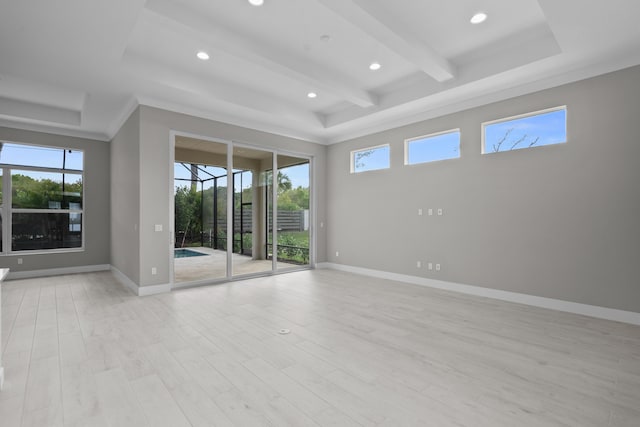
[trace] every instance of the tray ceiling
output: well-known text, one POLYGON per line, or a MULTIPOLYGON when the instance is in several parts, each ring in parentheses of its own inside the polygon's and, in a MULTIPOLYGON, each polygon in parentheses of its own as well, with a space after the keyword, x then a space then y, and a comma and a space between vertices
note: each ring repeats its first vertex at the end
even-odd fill
POLYGON ((622 68, 640 64, 640 26, 635 23, 640 6, 636 0, 610 0, 606 2, 586 2, 579 0, 454 0, 446 2, 430 0, 267 0, 258 8, 243 0, 62 0, 54 2, 0 0, 0 124, 110 140, 135 105, 143 104, 322 143, 330 143, 622 68), (489 15, 484 23, 473 25, 468 20, 479 10, 489 15), (195 56, 200 50, 209 54, 205 62, 195 56), (368 68, 375 61, 382 67, 375 72, 368 68))

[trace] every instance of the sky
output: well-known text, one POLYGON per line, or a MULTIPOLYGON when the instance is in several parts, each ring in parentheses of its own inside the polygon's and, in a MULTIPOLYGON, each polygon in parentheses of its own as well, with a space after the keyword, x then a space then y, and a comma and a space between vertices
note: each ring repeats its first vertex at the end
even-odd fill
POLYGON ((407 146, 408 152, 408 164, 414 164, 435 161, 460 157, 460 131, 454 131, 448 133, 420 139, 408 142, 407 146))
POLYGON ((526 148, 538 138, 537 142, 533 146, 542 146, 566 142, 566 110, 562 109, 542 114, 493 124, 485 125, 485 152, 489 153, 497 151, 507 151, 526 148), (501 145, 497 148, 499 141, 510 131, 509 135, 501 145), (514 144, 521 139, 523 140, 514 147, 514 144))
MULTIPOLYGON (((497 151, 507 151, 540 146, 562 143, 566 142, 566 109, 560 109, 555 111, 487 125, 485 127, 485 152, 490 153, 497 151), (508 133, 507 137, 502 144, 498 143, 508 133), (535 140, 535 144, 531 145, 535 140)), ((460 141, 461 135, 459 130, 447 133, 415 140, 408 142, 408 164, 413 164, 460 157, 460 141)), ((356 157, 358 172, 387 168, 389 167, 389 146, 373 148, 373 154, 356 157)), ((368 150, 361 150, 353 154, 356 156, 368 150)))
POLYGON ((83 170, 83 151, 75 150, 64 152, 66 150, 55 148, 34 146, 30 145, 20 145, 8 143, 4 143, 0 152, 0 163, 15 165, 23 165, 44 167, 57 168, 62 168, 64 159, 64 165, 66 169, 83 170))
POLYGON ((282 173, 286 174, 292 182, 292 188, 296 188, 300 186, 305 187, 309 187, 309 165, 310 164, 306 163, 301 165, 293 166, 281 169, 282 173))
MULTIPOLYGON (((2 144, 2 148, 0 152, 0 164, 6 164, 11 165, 12 174, 18 174, 31 177, 36 180, 48 179, 62 184, 63 178, 63 173, 20 170, 19 166, 32 166, 62 169, 64 163, 65 169, 78 170, 83 170, 83 152, 79 150, 67 150, 58 148, 42 147, 30 145, 14 144, 0 141, 2 144)), ((65 183, 73 183, 83 179, 81 174, 66 173, 64 179, 65 183)), ((0 176, 2 172, 0 169, 0 176)))
POLYGON ((354 172, 362 172, 387 168, 389 167, 390 157, 390 146, 382 146, 371 149, 360 150, 353 153, 353 160, 355 163, 354 172))

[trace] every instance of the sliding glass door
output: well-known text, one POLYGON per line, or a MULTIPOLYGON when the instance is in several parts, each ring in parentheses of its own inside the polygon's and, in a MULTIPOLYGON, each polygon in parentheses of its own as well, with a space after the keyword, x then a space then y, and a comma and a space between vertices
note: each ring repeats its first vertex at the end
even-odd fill
POLYGON ((180 137, 176 139, 174 173, 174 283, 198 282, 204 280, 227 278, 227 204, 228 175, 227 170, 227 145, 210 141, 202 141, 189 138, 180 137))
POLYGON ((258 148, 181 136, 175 136, 174 189, 174 281, 178 286, 226 280, 237 277, 268 274, 273 272, 310 266, 311 255, 310 164, 309 159, 279 154, 258 148))
MULTIPOLYGON (((277 155, 277 189, 276 194, 277 200, 276 221, 270 221, 276 224, 274 228, 277 244, 277 269, 281 270, 308 266, 310 262, 310 175, 309 160, 290 156, 277 155)), ((273 238, 270 242, 271 252, 273 252, 273 238)))
POLYGON ((262 219, 267 210, 266 201, 264 196, 266 185, 266 170, 272 168, 273 156, 272 152, 250 148, 234 146, 233 151, 233 183, 234 193, 233 216, 233 230, 234 242, 232 258, 232 276, 256 274, 273 271, 272 262, 268 260, 265 251, 265 225, 262 219))

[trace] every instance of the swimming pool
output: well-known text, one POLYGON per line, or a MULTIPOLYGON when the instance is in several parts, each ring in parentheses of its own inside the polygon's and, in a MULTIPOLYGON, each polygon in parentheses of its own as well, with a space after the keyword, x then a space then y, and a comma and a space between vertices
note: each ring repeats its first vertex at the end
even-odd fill
POLYGON ((174 258, 184 258, 189 257, 206 256, 207 254, 188 249, 175 249, 174 252, 174 258))

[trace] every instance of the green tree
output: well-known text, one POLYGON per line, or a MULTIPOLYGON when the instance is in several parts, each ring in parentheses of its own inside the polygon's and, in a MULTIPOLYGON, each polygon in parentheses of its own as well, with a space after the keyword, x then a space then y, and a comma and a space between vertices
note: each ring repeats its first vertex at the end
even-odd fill
POLYGON ((285 174, 280 171, 278 171, 277 181, 278 187, 278 194, 280 194, 286 191, 291 190, 292 186, 292 183, 289 177, 285 174))
MULTIPOLYGON (((279 195, 287 191, 292 189, 292 183, 290 178, 286 174, 281 171, 278 171, 277 180, 278 189, 277 190, 278 195, 279 195)), ((270 187, 272 186, 272 171, 268 171, 264 173, 264 179, 267 186, 270 187)))
POLYGON ((175 222, 176 238, 181 240, 175 242, 182 246, 195 241, 199 241, 202 231, 202 201, 201 192, 186 186, 178 186, 175 192, 175 222))
MULTIPOLYGON (((65 209, 69 208, 69 203, 82 203, 82 181, 79 177, 75 182, 67 182, 57 181, 47 178, 35 179, 29 176, 20 174, 16 174, 11 176, 12 184, 12 205, 17 208, 34 209, 48 209, 52 207, 51 203, 59 204, 59 207, 65 209)), ((63 179, 67 180, 68 175, 63 179)))
POLYGON ((300 186, 294 189, 290 189, 283 192, 278 196, 278 210, 287 210, 291 211, 304 210, 309 209, 309 188, 300 186))

